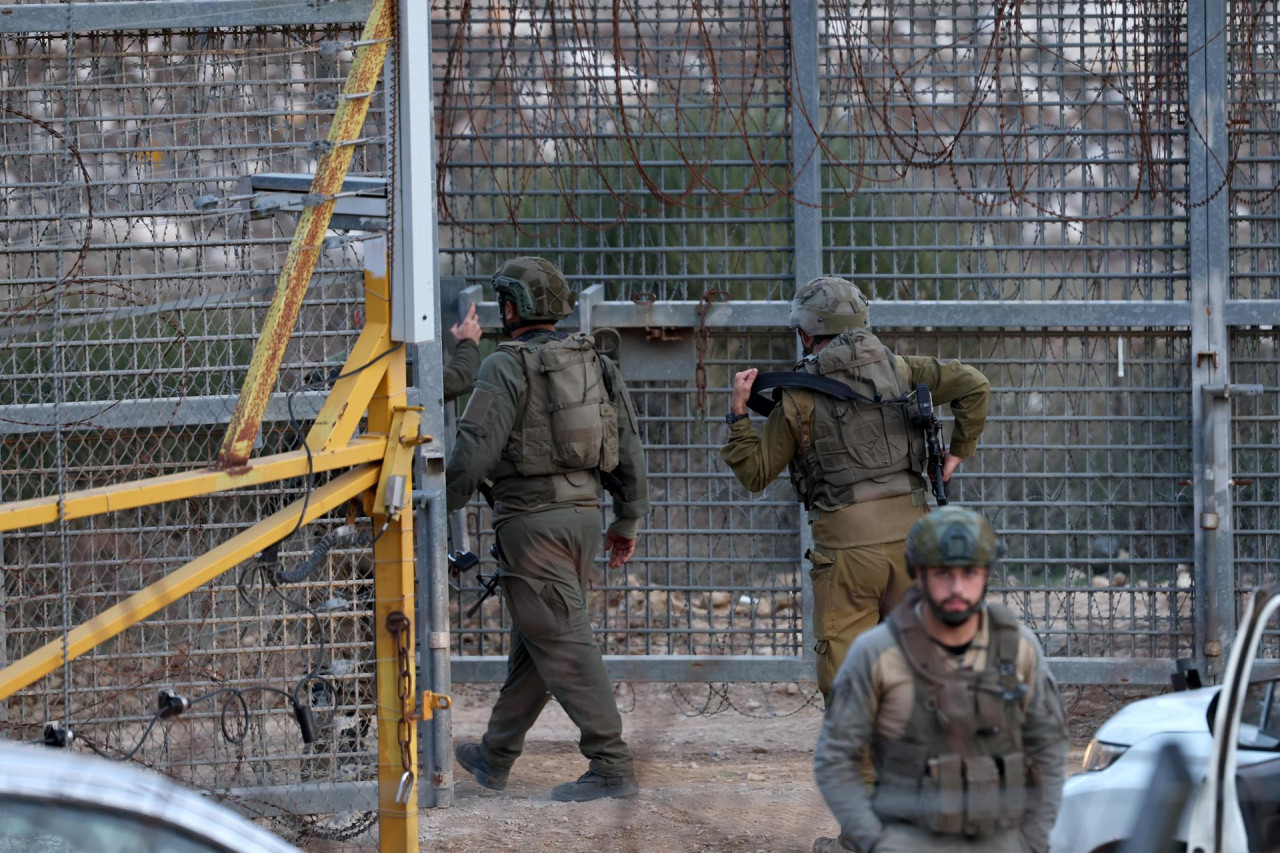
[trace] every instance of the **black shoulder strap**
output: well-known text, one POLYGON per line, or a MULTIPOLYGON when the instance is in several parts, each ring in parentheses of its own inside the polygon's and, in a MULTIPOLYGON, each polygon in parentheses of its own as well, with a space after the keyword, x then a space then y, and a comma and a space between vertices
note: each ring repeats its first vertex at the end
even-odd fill
POLYGON ((798 387, 825 394, 842 400, 857 401, 875 404, 889 402, 899 402, 907 398, 898 398, 886 401, 879 395, 873 398, 857 393, 841 382, 819 375, 795 371, 759 373, 753 384, 747 404, 757 414, 767 417, 777 404, 776 394, 771 398, 766 396, 761 392, 773 389, 787 387, 798 387))

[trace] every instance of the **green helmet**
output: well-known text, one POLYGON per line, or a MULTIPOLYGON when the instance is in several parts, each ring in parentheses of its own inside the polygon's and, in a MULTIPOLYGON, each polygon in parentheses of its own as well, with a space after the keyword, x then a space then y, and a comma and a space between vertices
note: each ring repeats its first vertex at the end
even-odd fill
POLYGON ((512 259, 505 263, 493 278, 493 286, 500 300, 506 300, 513 303, 521 320, 553 322, 571 313, 574 307, 575 297, 562 273, 555 265, 540 257, 525 256, 512 259))
POLYGON ((917 568, 924 566, 987 566, 994 571, 1004 551, 993 529, 983 516, 974 511, 953 505, 947 505, 928 514, 914 524, 906 540, 906 560, 909 573, 914 579, 917 568))
POLYGON ((818 277, 799 287, 791 303, 789 325, 815 337, 835 336, 854 329, 865 328, 869 325, 869 312, 867 300, 857 285, 847 280, 835 277, 818 277))

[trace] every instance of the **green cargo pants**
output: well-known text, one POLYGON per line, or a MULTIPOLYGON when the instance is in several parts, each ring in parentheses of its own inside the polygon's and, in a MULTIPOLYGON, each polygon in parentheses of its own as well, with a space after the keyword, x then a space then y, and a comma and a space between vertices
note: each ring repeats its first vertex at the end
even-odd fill
POLYGON ((857 636, 883 621, 902 599, 913 582, 907 572, 904 541, 837 549, 817 545, 810 551, 817 661, 817 679, 820 690, 827 697, 840 666, 857 636))
POLYGON ((513 620, 507 678, 494 705, 483 742, 491 766, 496 770, 508 769, 522 752, 525 736, 553 695, 580 731, 580 752, 590 760, 590 769, 601 776, 620 776, 633 774, 633 759, 623 739, 621 718, 587 612, 588 576, 601 543, 600 509, 567 506, 501 522, 496 534, 502 557, 500 569, 502 595, 513 620))

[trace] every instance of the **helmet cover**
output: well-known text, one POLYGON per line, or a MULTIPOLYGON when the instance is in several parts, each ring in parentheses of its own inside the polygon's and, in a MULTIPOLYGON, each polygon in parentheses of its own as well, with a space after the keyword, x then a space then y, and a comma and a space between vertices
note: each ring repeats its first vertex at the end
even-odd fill
POLYGON ((953 505, 946 505, 921 518, 913 525, 906 542, 906 560, 910 575, 914 578, 920 566, 985 566, 994 570, 1004 552, 993 529, 982 515, 972 510, 953 505))
POLYGON ((814 337, 835 336, 854 329, 865 328, 869 326, 869 308, 867 300, 857 285, 845 279, 834 277, 818 277, 799 287, 791 303, 789 325, 814 337))
POLYGON ((493 278, 493 286, 500 300, 511 301, 522 321, 535 321, 554 322, 572 312, 575 298, 564 276, 554 264, 540 257, 526 256, 507 260, 493 278))

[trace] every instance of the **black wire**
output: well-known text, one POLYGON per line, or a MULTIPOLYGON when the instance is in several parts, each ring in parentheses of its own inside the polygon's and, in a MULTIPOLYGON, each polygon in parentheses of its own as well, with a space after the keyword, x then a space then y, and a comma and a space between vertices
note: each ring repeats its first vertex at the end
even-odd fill
POLYGON ((293 529, 279 540, 281 542, 297 533, 303 523, 309 503, 313 486, 314 470, 314 461, 313 454, 303 435, 301 425, 295 415, 293 408, 293 396, 301 391, 333 384, 340 380, 357 375, 387 357, 404 347, 404 343, 399 343, 371 359, 364 364, 345 373, 306 382, 301 387, 290 390, 286 395, 287 410, 291 429, 300 441, 307 457, 307 471, 303 504, 293 529))
MULTIPOLYGON (((227 742, 237 746, 242 745, 249 732, 250 712, 246 696, 250 692, 274 693, 281 696, 290 702, 291 708, 297 705, 309 705, 300 699, 301 686, 314 681, 322 684, 332 692, 333 688, 328 680, 313 671, 304 675, 292 692, 267 684, 252 684, 236 687, 223 687, 191 699, 188 704, 188 710, 197 704, 224 695, 232 696, 236 701, 223 703, 219 712, 219 722, 222 735, 227 742), (238 706, 238 727, 233 731, 229 726, 231 719, 228 712, 238 706)), ((78 737, 96 754, 110 760, 127 761, 133 758, 145 743, 157 724, 169 709, 161 708, 152 715, 145 729, 134 746, 122 755, 114 756, 105 752, 89 738, 82 736, 78 737)))
POLYGON ((314 461, 313 454, 302 432, 301 425, 295 415, 293 408, 293 395, 309 386, 304 385, 302 389, 293 389, 286 395, 287 409, 291 429, 300 441, 306 454, 307 464, 307 474, 304 482, 305 488, 302 506, 292 530, 278 541, 275 546, 296 534, 301 527, 307 511, 314 483, 314 461))

